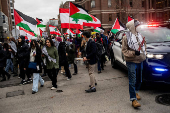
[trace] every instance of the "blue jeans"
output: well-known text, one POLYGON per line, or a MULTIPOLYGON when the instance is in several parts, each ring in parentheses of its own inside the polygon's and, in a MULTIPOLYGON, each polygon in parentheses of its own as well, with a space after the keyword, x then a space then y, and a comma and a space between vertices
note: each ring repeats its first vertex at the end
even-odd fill
POLYGON ((142 73, 143 67, 143 63, 144 62, 140 63, 126 62, 126 63, 128 70, 129 84, 130 101, 137 100, 136 97, 136 93, 138 93, 141 86, 142 80, 142 73))
POLYGON ((38 83, 40 82, 41 85, 44 85, 44 81, 40 75, 39 73, 33 73, 33 84, 32 91, 38 92, 38 83))
POLYGON ((98 71, 101 71, 101 61, 99 59, 98 64, 98 71))
POLYGON ((13 72, 13 64, 12 59, 7 59, 6 64, 6 66, 5 71, 8 72, 9 70, 10 67, 12 72, 13 72))

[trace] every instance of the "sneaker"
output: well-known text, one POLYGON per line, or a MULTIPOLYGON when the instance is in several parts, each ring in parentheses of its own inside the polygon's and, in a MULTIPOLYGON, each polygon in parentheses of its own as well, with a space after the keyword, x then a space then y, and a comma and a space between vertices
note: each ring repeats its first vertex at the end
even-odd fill
POLYGON ((141 107, 140 103, 137 102, 137 100, 133 100, 132 102, 132 106, 135 108, 141 107))
POLYGON ((18 79, 22 78, 20 77, 19 75, 18 79))
POLYGON ((96 92, 96 88, 94 87, 92 88, 91 88, 87 90, 86 91, 85 89, 86 93, 96 92))
POLYGON ((71 80, 71 78, 67 78, 67 81, 71 80))
POLYGON ((22 80, 20 84, 24 85, 25 83, 26 85, 26 81, 24 80, 22 80))
POLYGON ((60 73, 63 74, 63 72, 60 73))
POLYGON ((32 94, 34 94, 38 92, 32 91, 32 94))
POLYGON ((51 90, 53 90, 57 89, 57 87, 52 87, 51 90))
POLYGON ((27 82, 28 83, 32 82, 32 79, 31 78, 27 79, 26 83, 27 82))

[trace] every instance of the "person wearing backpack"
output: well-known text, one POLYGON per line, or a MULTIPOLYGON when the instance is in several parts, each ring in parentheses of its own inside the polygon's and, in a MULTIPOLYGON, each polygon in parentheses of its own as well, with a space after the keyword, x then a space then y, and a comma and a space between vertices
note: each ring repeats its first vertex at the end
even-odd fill
POLYGON ((101 39, 99 33, 96 33, 96 37, 95 41, 96 43, 97 51, 98 63, 97 61, 98 65, 98 74, 102 73, 101 72, 101 64, 102 64, 101 60, 103 49, 103 42, 102 37, 101 39))
MULTIPOLYGON (((102 48, 101 52, 100 52, 100 57, 99 57, 99 60, 100 62, 98 63, 98 71, 100 71, 101 69, 104 70, 104 62, 105 62, 105 47, 104 47, 104 42, 103 39, 100 37, 99 33, 96 33, 96 39, 95 39, 95 42, 97 42, 96 44, 100 44, 100 48, 102 48), (100 67, 101 64, 101 67, 100 67)), ((98 50, 98 53, 100 50, 98 50)), ((96 46, 99 47, 99 46, 96 46)), ((98 49, 100 49, 98 48, 98 49)))
MULTIPOLYGON (((86 53, 86 57, 83 57, 83 61, 88 61, 88 68, 90 79, 90 86, 89 84, 90 89, 84 91, 88 92, 86 93, 96 92, 95 84, 96 85, 97 85, 94 72, 95 70, 95 65, 97 60, 96 57, 96 48, 97 50, 95 42, 90 38, 91 34, 90 36, 90 32, 86 31, 82 33, 84 34, 83 35, 86 41, 87 41, 87 45, 85 49, 86 53)), ((81 52, 78 54, 81 55, 81 52)))

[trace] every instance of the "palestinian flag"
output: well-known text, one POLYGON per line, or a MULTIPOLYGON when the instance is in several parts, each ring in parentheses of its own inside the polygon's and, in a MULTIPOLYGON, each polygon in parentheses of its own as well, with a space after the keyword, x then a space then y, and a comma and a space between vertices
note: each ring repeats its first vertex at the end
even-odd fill
POLYGON ((31 17, 28 16, 15 9, 14 8, 14 12, 15 24, 17 27, 18 25, 20 29, 22 29, 27 33, 33 36, 37 36, 36 35, 34 32, 35 29, 37 24, 37 21, 31 17))
POLYGON ((97 18, 92 15, 89 14, 89 16, 91 16, 93 20, 94 21, 89 21, 83 22, 83 26, 94 27, 94 29, 97 27, 101 27, 101 21, 97 18))
POLYGON ((66 33, 66 34, 70 34, 73 38, 73 35, 76 35, 76 33, 75 33, 70 29, 68 29, 66 33))
POLYGON ((102 34, 105 30, 101 27, 96 27, 98 28, 94 29, 94 32, 98 32, 98 33, 102 32, 102 34))
POLYGON ((82 33, 82 31, 78 29, 76 31, 77 35, 78 33, 77 37, 81 37, 82 33))
POLYGON ((115 34, 119 31, 124 30, 125 30, 125 25, 118 20, 118 18, 116 18, 115 22, 112 28, 111 32, 115 34))
POLYGON ((61 28, 68 28, 79 29, 83 29, 83 21, 81 19, 77 19, 69 17, 69 9, 66 9, 60 8, 60 16, 61 24, 61 28), (69 24, 70 21, 70 26, 69 24))
POLYGON ((88 11, 81 6, 77 4, 73 4, 75 3, 70 2, 70 7, 69 5, 70 11, 70 15, 69 16, 76 19, 82 19, 84 20, 91 21, 92 23, 93 19, 88 13, 88 11))
POLYGON ((42 38, 42 34, 43 32, 39 27, 40 35, 42 38))
POLYGON ((40 19, 36 18, 37 23, 37 27, 42 27, 40 28, 45 27, 46 27, 45 22, 44 24, 42 19, 40 19))
POLYGON ((37 35, 35 33, 33 37, 33 34, 29 33, 31 32, 28 32, 24 29, 20 27, 19 26, 20 36, 22 36, 20 35, 25 36, 25 40, 37 39, 37 35))
POLYGON ((128 21, 129 23, 132 19, 133 20, 129 15, 128 17, 128 21))

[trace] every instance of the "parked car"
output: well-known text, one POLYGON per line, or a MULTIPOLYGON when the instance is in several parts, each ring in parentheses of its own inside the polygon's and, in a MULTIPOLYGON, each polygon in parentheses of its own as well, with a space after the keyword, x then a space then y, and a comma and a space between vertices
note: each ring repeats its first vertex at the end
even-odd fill
MULTIPOLYGON (((144 60, 143 79, 144 82, 155 83, 163 83, 170 84, 170 29, 162 27, 150 26, 145 25, 141 25, 138 29, 139 29, 140 33, 144 36, 147 44, 147 57, 145 61, 144 60)), ((114 42, 112 46, 111 57, 111 63, 113 68, 115 68, 119 65, 127 69, 126 64, 126 60, 125 62, 124 57, 122 51, 122 39, 125 34, 126 30, 122 31, 119 31, 116 35, 115 37, 117 41, 114 41, 114 42)))

